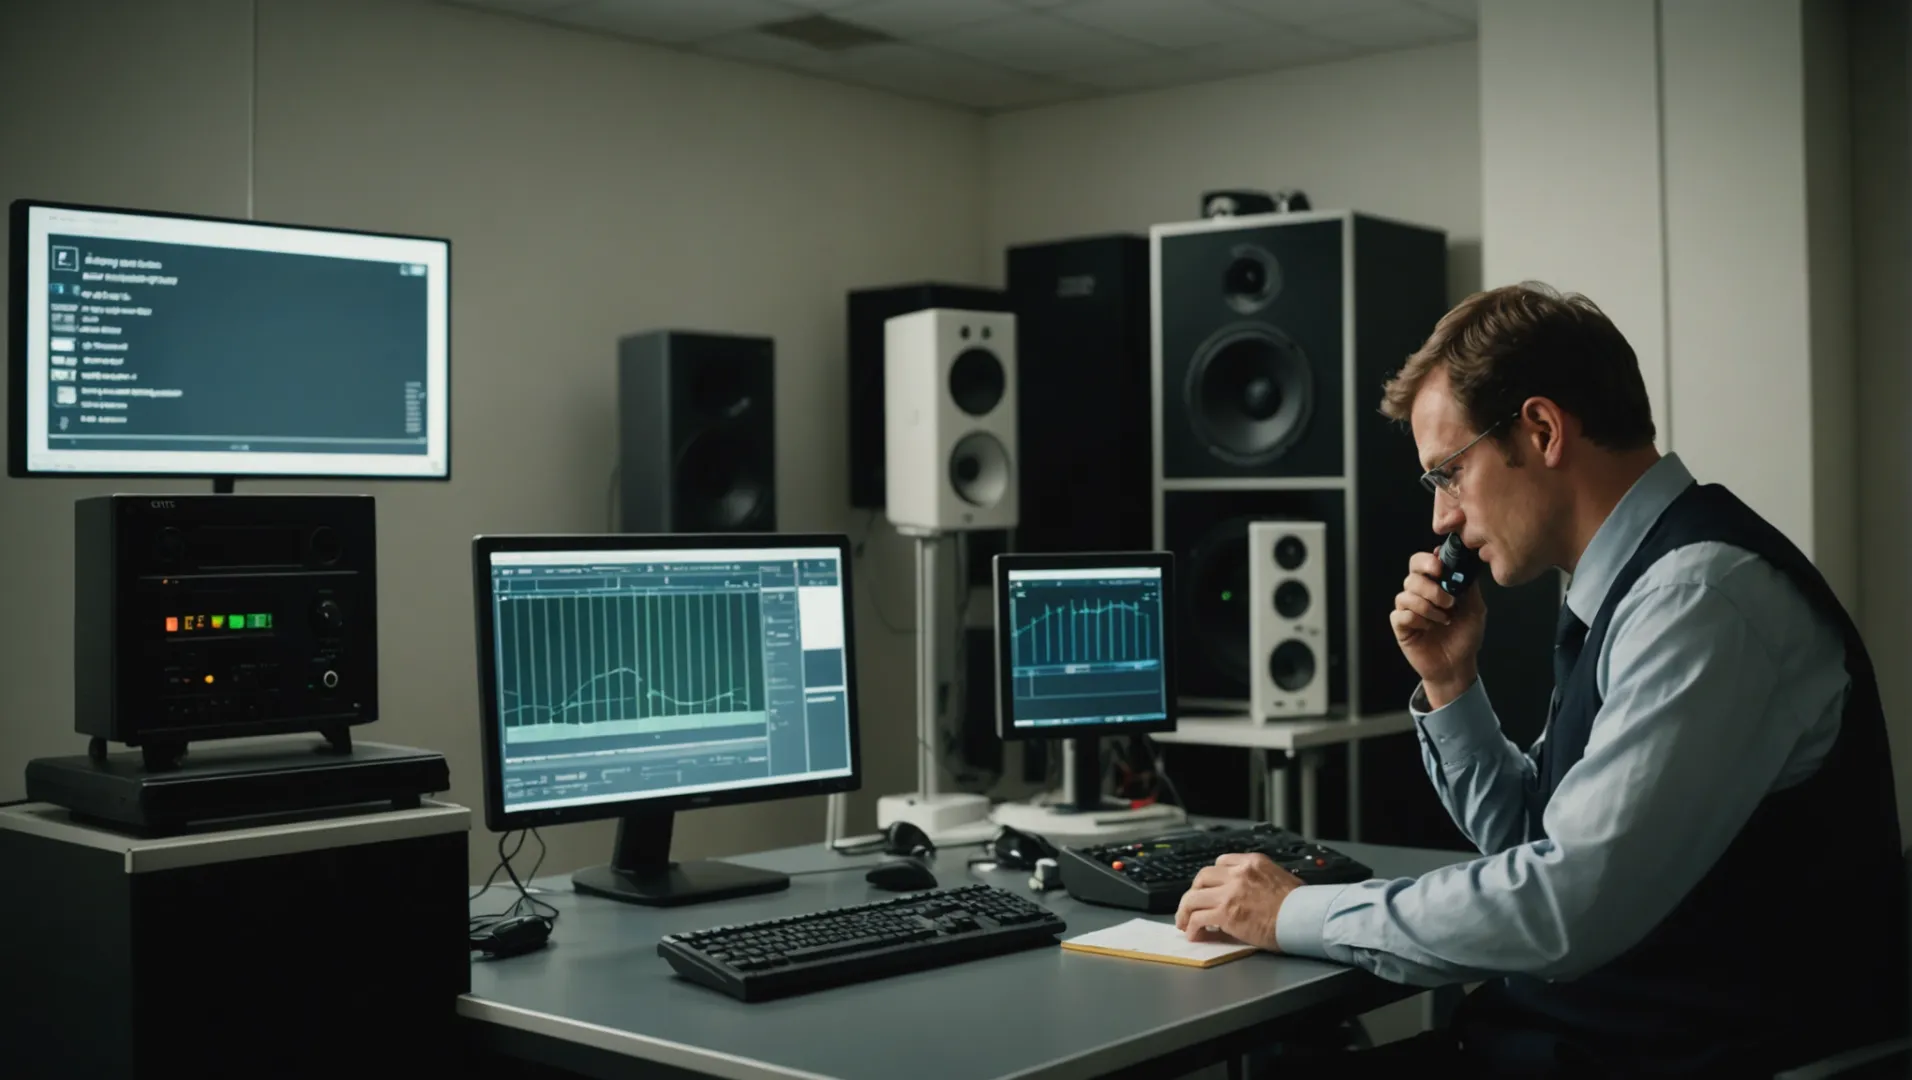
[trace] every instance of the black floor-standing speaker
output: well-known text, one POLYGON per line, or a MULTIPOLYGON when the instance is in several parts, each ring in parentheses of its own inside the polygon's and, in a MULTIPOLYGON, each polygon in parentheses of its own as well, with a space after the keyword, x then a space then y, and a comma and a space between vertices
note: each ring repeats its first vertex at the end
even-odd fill
POLYGON ((776 532, 774 344, 768 337, 659 330, 621 338, 618 352, 619 531, 629 533, 692 532, 776 532))
MULTIPOLYGON (((1148 239, 1140 234, 1115 233, 1018 244, 1005 252, 1005 291, 1017 319, 1018 443, 1025 490, 1041 496, 1023 499, 1017 526, 1005 536, 970 536, 970 582, 977 587, 988 586, 991 555, 999 551, 1054 552, 1145 550, 1152 548, 1151 460, 1146 436, 1151 408, 1149 344, 1150 308, 1148 239)), ((966 758, 979 769, 1000 765, 993 691, 969 695, 964 725, 966 758)), ((994 685, 994 653, 986 630, 970 633, 964 662, 969 685, 985 690, 994 685)), ((1047 766, 1044 743, 1024 744, 1025 776, 1039 780, 1047 766)))
MULTIPOLYGON (((1250 665, 1269 661, 1249 654, 1248 582, 1248 522, 1288 518, 1327 523, 1328 653, 1314 667, 1327 681, 1332 715, 1404 711, 1417 679, 1394 642, 1388 617, 1412 552, 1436 547, 1430 495, 1417 483, 1421 468, 1410 431, 1378 413, 1383 384, 1422 343, 1446 310, 1446 236, 1437 230, 1349 212, 1297 212, 1159 225, 1151 230, 1152 286, 1157 314, 1153 347, 1154 542, 1177 555, 1180 594, 1174 618, 1183 660, 1179 680, 1184 710, 1246 713, 1250 665)), ((1543 716, 1551 680, 1549 650, 1558 594, 1548 584, 1513 590, 1488 587, 1489 627, 1481 665, 1502 715, 1543 716)), ((1452 847, 1463 842, 1430 789, 1412 734, 1375 739, 1361 750, 1362 840, 1452 847)), ((1337 752, 1322 769, 1319 816, 1324 836, 1346 836, 1347 758, 1337 752)), ((1246 763, 1214 757, 1215 783, 1180 783, 1183 791, 1239 789, 1246 763)))

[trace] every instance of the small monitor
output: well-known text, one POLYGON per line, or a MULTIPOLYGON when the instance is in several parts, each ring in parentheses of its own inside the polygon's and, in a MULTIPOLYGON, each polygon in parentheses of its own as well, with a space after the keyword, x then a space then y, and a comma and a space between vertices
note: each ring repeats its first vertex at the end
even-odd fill
POLYGON ((1164 629, 1173 593, 1173 554, 1166 552, 1119 552, 1087 554, 1007 554, 994 557, 999 734, 1005 739, 1076 739, 1170 730, 1176 726, 1173 639, 1164 629))
POLYGON ((572 878, 579 892, 663 906, 787 888, 787 875, 716 861, 671 863, 669 856, 675 811, 854 790, 860 775, 849 545, 842 534, 662 535, 478 536, 473 543, 486 825, 495 832, 612 817, 621 821, 612 863, 580 870, 572 878))
POLYGON ((215 479, 215 490, 230 490, 231 478, 255 476, 445 479, 449 476, 449 240, 25 200, 11 204, 8 469, 12 476, 195 476, 215 479))

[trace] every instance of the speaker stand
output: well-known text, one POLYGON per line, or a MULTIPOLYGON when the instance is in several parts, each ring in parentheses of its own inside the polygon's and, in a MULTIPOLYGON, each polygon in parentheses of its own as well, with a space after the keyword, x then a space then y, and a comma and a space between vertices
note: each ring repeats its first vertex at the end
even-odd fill
MULTIPOLYGON (((917 787, 913 793, 880 796, 876 813, 879 829, 901 820, 918 826, 937 844, 969 843, 987 839, 994 834, 988 798, 979 794, 941 791, 942 754, 937 748, 940 742, 937 665, 943 613, 938 590, 937 556, 943 540, 942 532, 899 526, 899 532, 914 537, 916 549, 917 661, 917 787)), ((829 825, 832 838, 842 828, 834 807, 829 825)))

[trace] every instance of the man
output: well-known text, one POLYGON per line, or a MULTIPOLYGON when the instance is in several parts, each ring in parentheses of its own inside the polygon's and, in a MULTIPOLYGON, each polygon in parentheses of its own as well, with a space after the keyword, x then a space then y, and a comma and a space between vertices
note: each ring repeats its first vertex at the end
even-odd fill
POLYGON ((1434 532, 1459 532, 1503 586, 1555 587, 1552 566, 1571 574, 1556 646, 1556 691, 1542 738, 1526 753, 1505 739, 1475 668, 1487 616, 1479 588, 1455 598, 1439 588, 1435 554, 1414 554, 1390 619, 1402 653, 1422 679, 1410 702, 1427 771, 1443 804, 1483 857, 1418 878, 1306 887, 1262 856, 1226 856, 1197 876, 1176 917, 1193 938, 1219 933, 1279 951, 1354 964, 1394 981, 1425 986, 1481 981, 1449 1029, 1369 1052, 1393 1060, 1454 1064, 1480 1075, 1770 1072, 1873 1036, 1904 1019, 1907 909, 1889 751, 1872 666, 1856 629, 1819 574, 1791 543, 1721 487, 1696 484, 1675 454, 1662 456, 1634 351, 1593 302, 1528 284, 1476 294, 1448 313, 1386 388, 1382 412, 1410 424, 1434 499, 1434 532))

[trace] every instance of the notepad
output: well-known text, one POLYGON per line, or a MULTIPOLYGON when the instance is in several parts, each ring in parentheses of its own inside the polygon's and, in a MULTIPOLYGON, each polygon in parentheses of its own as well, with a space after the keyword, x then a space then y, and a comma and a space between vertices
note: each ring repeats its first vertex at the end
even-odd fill
POLYGON ((1063 949, 1205 968, 1255 953, 1256 947, 1231 940, 1216 942, 1192 942, 1172 924, 1138 918, 1060 942, 1063 949))

